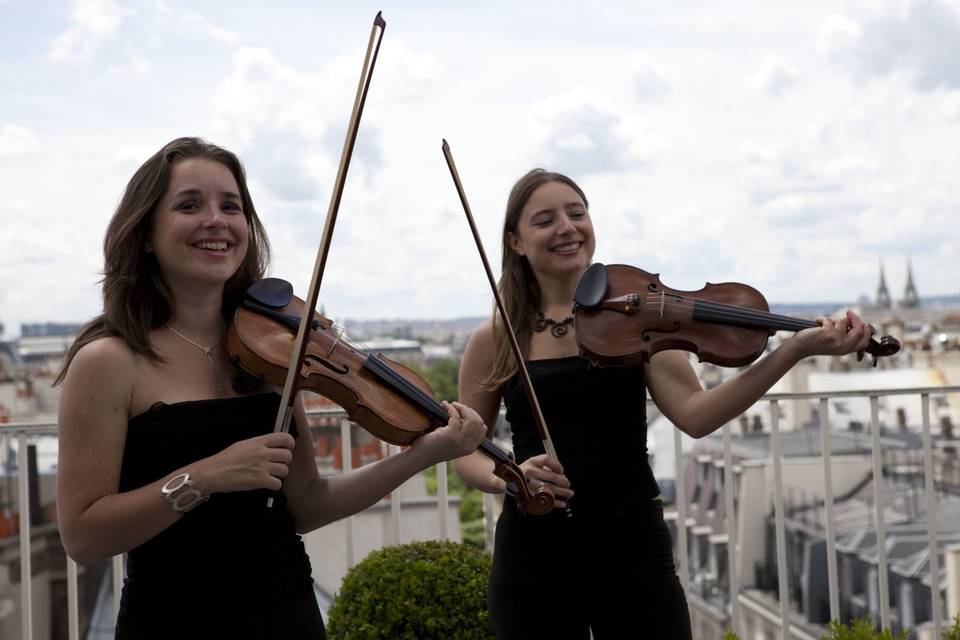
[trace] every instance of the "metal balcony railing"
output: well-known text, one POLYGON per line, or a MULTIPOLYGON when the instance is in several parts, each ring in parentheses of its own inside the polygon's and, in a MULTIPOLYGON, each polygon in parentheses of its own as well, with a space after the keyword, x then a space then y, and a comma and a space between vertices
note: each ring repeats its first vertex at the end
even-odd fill
MULTIPOLYGON (((960 386, 853 391, 771 394, 761 400, 769 405, 771 432, 770 462, 773 470, 778 593, 784 595, 780 599, 780 637, 785 640, 791 635, 789 600, 783 484, 781 466, 783 459, 780 444, 780 402, 792 400, 818 401, 825 494, 825 522, 831 619, 840 619, 840 611, 830 450, 828 401, 836 398, 857 397, 869 399, 871 409, 872 469, 875 480, 882 478, 883 453, 880 446, 879 399, 888 395, 916 395, 921 399, 923 468, 929 525, 927 529, 932 585, 939 585, 940 571, 936 540, 936 500, 931 433, 930 397, 960 392, 960 386)), ((30 493, 25 456, 19 455, 17 464, 20 557, 22 638, 33 640, 30 493)), ((729 594, 740 594, 737 556, 739 552, 736 527, 734 467, 731 450, 730 424, 722 426, 724 473, 722 491, 725 504, 727 540, 726 546, 729 594)), ((676 462, 677 532, 679 556, 679 574, 684 590, 689 593, 690 564, 687 525, 688 506, 686 497, 680 432, 674 429, 674 446, 676 462)), ((16 443, 18 452, 25 452, 33 440, 57 433, 56 423, 19 424, 0 424, 0 447, 6 447, 11 438, 16 443)), ((78 583, 77 563, 67 558, 68 631, 70 640, 79 640, 78 583)), ((437 465, 437 499, 440 538, 448 540, 448 467, 444 463, 437 465)), ((878 578, 880 621, 884 627, 890 627, 891 617, 887 559, 880 552, 878 578)), ((339 411, 311 411, 307 415, 340 418, 343 470, 351 470, 351 422, 339 411)), ((885 547, 886 529, 884 517, 883 483, 876 480, 873 484, 875 518, 879 550, 885 547)), ((400 499, 391 499, 391 539, 398 542, 403 516, 400 499)), ((932 591, 932 615, 936 638, 942 634, 943 622, 939 588, 932 591)), ((118 608, 123 576, 122 556, 113 557, 114 608, 118 608)), ((733 631, 740 632, 740 597, 732 596, 726 599, 733 631)), ((485 495, 487 546, 492 547, 494 525, 492 495, 485 495)), ((352 521, 349 517, 346 522, 347 565, 353 566, 354 535, 352 521)), ((398 449, 390 445, 388 453, 392 454, 398 449)))

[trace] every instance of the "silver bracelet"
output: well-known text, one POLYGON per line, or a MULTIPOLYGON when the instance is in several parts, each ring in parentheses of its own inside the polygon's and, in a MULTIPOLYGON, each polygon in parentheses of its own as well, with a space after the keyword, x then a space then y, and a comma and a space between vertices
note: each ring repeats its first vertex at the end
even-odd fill
POLYGON ((199 491, 187 472, 183 472, 169 479, 161 488, 161 492, 169 503, 174 511, 178 513, 184 513, 188 512, 200 504, 208 500, 209 496, 204 494, 199 491))

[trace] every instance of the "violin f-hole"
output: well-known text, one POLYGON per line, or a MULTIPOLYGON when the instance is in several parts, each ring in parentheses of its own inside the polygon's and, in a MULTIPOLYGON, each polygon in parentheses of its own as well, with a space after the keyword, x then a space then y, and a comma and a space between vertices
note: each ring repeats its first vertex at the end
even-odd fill
POLYGON ((349 368, 345 365, 339 367, 321 357, 309 353, 304 356, 305 363, 309 366, 311 361, 315 361, 334 372, 341 375, 345 375, 349 372, 349 368))

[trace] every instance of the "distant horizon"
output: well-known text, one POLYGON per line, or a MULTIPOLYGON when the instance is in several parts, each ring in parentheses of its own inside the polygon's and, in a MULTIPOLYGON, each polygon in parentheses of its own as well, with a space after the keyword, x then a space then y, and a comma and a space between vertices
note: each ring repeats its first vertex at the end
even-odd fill
MULTIPOLYGON (((438 323, 479 322, 489 317, 489 313, 485 315, 469 315, 450 317, 390 317, 368 318, 340 318, 333 316, 333 320, 349 324, 400 323, 438 323)), ((769 302, 770 309, 774 312, 789 310, 805 310, 843 307, 844 305, 857 306, 861 302, 842 302, 820 301, 822 302, 788 303, 769 302)), ((955 294, 923 296, 919 298, 921 309, 933 304, 942 303, 956 303, 960 308, 960 293, 955 294)), ((81 326, 89 320, 73 322, 55 321, 23 322, 20 327, 21 333, 17 334, 4 333, 0 337, 8 339, 17 339, 23 337, 22 331, 24 326, 63 325, 76 325, 81 326)), ((901 308, 895 300, 891 310, 901 308)), ((0 317, 0 325, 4 326, 5 331, 9 331, 0 317)))

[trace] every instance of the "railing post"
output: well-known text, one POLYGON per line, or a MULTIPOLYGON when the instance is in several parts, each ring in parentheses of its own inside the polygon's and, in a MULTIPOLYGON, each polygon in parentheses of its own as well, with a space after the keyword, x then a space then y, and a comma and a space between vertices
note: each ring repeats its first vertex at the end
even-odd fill
POLYGON ((439 526, 439 535, 440 539, 445 541, 449 540, 448 520, 449 512, 448 487, 448 470, 446 461, 442 461, 436 465, 437 492, 438 502, 439 526))
MULTIPOLYGON (((492 553, 494 549, 495 524, 494 511, 494 494, 483 492, 483 506, 485 529, 485 549, 492 553)), ((512 499, 508 497, 504 499, 512 499)))
POLYGON ((734 510, 734 485, 736 481, 734 476, 731 447, 730 423, 723 425, 724 473, 724 486, 727 536, 728 578, 728 585, 730 601, 731 629, 736 634, 740 634, 740 623, 738 593, 739 592, 738 555, 736 516, 734 510))
POLYGON ((18 470, 18 504, 19 514, 20 560, 21 613, 22 637, 26 640, 32 640, 33 636, 32 605, 32 575, 31 554, 32 548, 28 469, 28 437, 26 432, 19 432, 18 437, 17 466, 18 470))
POLYGON ((872 444, 873 481, 877 537, 878 573, 881 627, 887 629, 891 628, 890 620, 889 579, 887 572, 886 542, 882 485, 884 481, 882 473, 879 413, 879 395, 870 395, 872 444))
POLYGON ((121 600, 124 574, 123 553, 113 556, 112 561, 112 579, 113 591, 114 613, 114 619, 116 619, 119 613, 121 600))
POLYGON ((780 636, 781 640, 788 640, 790 627, 789 616, 788 569, 786 559, 785 536, 785 524, 783 498, 782 472, 781 465, 782 459, 779 428, 779 409, 778 400, 770 400, 772 460, 774 473, 775 537, 776 541, 778 580, 781 619, 780 636))
POLYGON ((832 458, 828 406, 828 398, 824 397, 819 399, 820 429, 824 476, 824 503, 825 513, 829 603, 831 620, 840 620, 838 576, 836 549, 834 509, 832 477, 832 458))
MULTIPOLYGON (((391 540, 390 544, 400 544, 401 512, 401 507, 400 492, 402 485, 395 488, 391 494, 390 508, 391 510, 391 540)), ((394 455, 400 451, 399 446, 390 444, 388 447, 389 455, 394 455)))
MULTIPOLYGON (((346 473, 352 470, 352 447, 351 424, 349 419, 340 419, 341 450, 342 454, 342 472, 346 473)), ((350 515, 345 520, 346 551, 347 569, 353 568, 355 562, 354 551, 354 538, 353 531, 354 517, 350 515)))
POLYGON ((922 438, 924 457, 924 469, 926 501, 928 524, 927 528, 930 575, 932 615, 934 626, 934 638, 940 639, 943 635, 941 603, 939 559, 936 541, 937 532, 936 515, 936 495, 934 486, 930 415, 930 395, 924 392, 921 396, 922 424, 922 438))
POLYGON ((678 539, 680 582, 685 593, 689 593, 689 562, 686 524, 687 516, 687 509, 683 468, 682 438, 679 428, 674 428, 674 439, 676 478, 675 482, 677 517, 676 524, 678 539))
POLYGON ((76 561, 67 556, 67 577, 68 611, 68 636, 69 640, 79 640, 79 617, 78 594, 78 567, 76 561))

